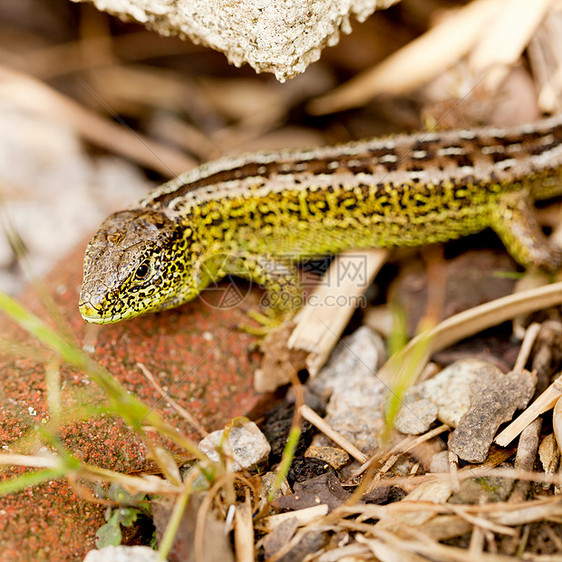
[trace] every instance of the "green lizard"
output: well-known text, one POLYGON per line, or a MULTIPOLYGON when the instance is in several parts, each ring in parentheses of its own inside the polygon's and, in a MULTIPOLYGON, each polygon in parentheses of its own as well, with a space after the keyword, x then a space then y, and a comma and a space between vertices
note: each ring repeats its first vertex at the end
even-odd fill
POLYGON ((477 232, 491 226, 500 237, 511 254, 521 265, 553 270, 562 265, 562 253, 547 242, 533 216, 532 201, 562 194, 562 115, 529 124, 506 129, 490 128, 400 135, 319 148, 258 153, 223 158, 202 165, 166 183, 128 210, 113 214, 105 220, 87 247, 79 309, 87 322, 110 323, 149 312, 177 306, 196 297, 210 283, 232 272, 265 286, 275 308, 290 308, 291 298, 299 291, 296 261, 355 248, 409 246, 440 242, 477 232))

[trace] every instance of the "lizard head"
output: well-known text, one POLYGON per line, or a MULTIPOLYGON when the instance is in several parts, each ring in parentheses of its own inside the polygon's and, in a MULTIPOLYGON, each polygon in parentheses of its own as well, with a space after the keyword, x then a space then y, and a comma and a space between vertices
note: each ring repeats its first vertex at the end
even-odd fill
POLYGON ((88 245, 85 253, 83 279, 80 297, 79 310, 84 319, 93 323, 105 324, 170 307, 193 298, 198 294, 197 283, 190 277, 193 273, 188 260, 192 234, 190 228, 180 228, 162 212, 145 209, 137 209, 115 213, 106 219, 88 245))

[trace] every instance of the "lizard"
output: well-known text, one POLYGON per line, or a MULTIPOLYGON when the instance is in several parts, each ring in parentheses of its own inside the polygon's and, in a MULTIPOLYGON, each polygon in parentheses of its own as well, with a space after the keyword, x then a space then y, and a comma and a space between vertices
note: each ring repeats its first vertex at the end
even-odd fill
POLYGON ((247 278, 265 287, 273 307, 287 313, 299 291, 297 261, 347 250, 374 247, 415 246, 447 241, 492 227, 514 259, 522 265, 552 271, 562 265, 562 252, 547 241, 533 214, 533 202, 562 195, 562 114, 528 124, 504 128, 486 127, 438 132, 420 132, 362 140, 325 147, 250 153, 224 157, 203 164, 161 185, 129 209, 108 216, 86 248, 79 311, 87 322, 106 324, 173 307, 194 299, 208 285, 230 273, 247 278))

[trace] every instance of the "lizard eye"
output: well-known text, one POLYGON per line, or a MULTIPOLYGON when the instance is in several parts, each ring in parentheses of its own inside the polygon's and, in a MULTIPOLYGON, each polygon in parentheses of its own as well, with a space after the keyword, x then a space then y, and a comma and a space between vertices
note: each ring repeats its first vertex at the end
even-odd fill
POLYGON ((149 262, 142 262, 138 267, 135 272, 135 278, 138 280, 145 280, 148 276, 150 272, 150 267, 148 263, 149 262))

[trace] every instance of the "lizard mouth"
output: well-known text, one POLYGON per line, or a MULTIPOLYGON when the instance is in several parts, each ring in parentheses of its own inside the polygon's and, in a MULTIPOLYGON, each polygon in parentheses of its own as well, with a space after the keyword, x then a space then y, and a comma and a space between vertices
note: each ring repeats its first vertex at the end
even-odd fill
POLYGON ((81 315, 83 319, 90 323, 97 324, 111 324, 136 316, 133 312, 122 314, 103 315, 99 309, 92 305, 90 301, 80 301, 78 306, 81 315))
POLYGON ((91 323, 104 323, 108 321, 102 317, 98 309, 91 305, 89 301, 79 302, 79 310, 81 315, 83 319, 91 323))

